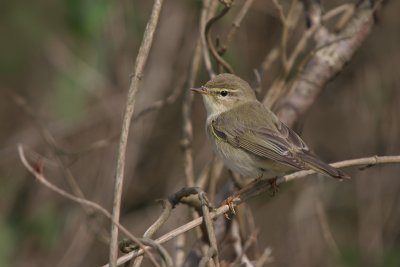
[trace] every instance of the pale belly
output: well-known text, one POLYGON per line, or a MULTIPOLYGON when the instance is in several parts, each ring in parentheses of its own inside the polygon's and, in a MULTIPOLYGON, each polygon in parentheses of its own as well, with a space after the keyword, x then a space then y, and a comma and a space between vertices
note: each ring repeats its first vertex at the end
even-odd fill
POLYGON ((253 178, 251 179, 262 177, 267 179, 272 178, 283 175, 294 170, 294 169, 288 166, 273 160, 267 158, 263 158, 250 153, 240 148, 235 147, 225 141, 221 139, 216 139, 217 137, 213 136, 212 130, 209 126, 209 122, 213 118, 208 118, 206 126, 206 131, 207 135, 213 146, 215 152, 223 161, 227 168, 231 170, 240 174, 246 178, 253 178))
POLYGON ((237 149, 228 144, 224 142, 212 142, 213 144, 214 150, 218 156, 222 159, 225 164, 229 169, 242 175, 249 178, 256 178, 262 175, 263 171, 254 164, 255 163, 253 157, 239 149, 237 149))
POLYGON ((266 178, 274 178, 285 174, 293 170, 292 168, 288 167, 277 162, 266 158, 261 158, 257 156, 251 154, 241 149, 236 148, 226 142, 222 141, 216 141, 212 138, 210 138, 215 152, 223 161, 227 168, 231 170, 240 174, 246 178, 250 178, 252 179, 261 177, 266 178))

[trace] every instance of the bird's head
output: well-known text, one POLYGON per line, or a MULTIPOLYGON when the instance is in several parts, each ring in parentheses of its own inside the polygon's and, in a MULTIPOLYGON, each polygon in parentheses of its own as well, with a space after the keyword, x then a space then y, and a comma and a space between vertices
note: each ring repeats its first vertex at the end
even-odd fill
POLYGON ((218 114, 229 110, 247 102, 257 100, 254 92, 248 83, 240 78, 232 74, 223 73, 216 76, 200 88, 192 88, 192 90, 198 93, 202 94, 206 109, 208 115, 218 114))

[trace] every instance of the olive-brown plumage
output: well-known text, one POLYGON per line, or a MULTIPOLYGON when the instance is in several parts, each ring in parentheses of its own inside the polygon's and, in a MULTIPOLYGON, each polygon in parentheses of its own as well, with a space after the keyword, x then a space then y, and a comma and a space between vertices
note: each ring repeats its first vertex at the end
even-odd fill
POLYGON ((304 142, 297 134, 278 119, 275 114, 258 101, 253 91, 247 82, 232 74, 220 74, 208 82, 200 89, 192 89, 202 94, 207 112, 206 130, 216 152, 229 168, 247 177, 255 178, 262 176, 270 178, 296 170, 314 169, 319 172, 338 179, 349 178, 345 173, 325 163, 312 153, 304 142))

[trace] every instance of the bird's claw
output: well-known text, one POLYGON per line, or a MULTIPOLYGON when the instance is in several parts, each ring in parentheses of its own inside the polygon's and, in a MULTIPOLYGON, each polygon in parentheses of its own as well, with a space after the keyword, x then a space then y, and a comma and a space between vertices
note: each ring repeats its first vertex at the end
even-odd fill
MULTIPOLYGON (((229 209, 229 212, 234 215, 236 215, 236 212, 234 206, 234 197, 231 196, 229 197, 222 202, 222 205, 228 205, 229 209)), ((230 219, 228 212, 224 213, 224 215, 226 219, 230 219)))

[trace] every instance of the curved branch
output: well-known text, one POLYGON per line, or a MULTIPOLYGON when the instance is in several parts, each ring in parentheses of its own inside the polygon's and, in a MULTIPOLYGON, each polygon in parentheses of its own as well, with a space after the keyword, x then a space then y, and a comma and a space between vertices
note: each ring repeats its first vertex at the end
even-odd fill
POLYGON ((208 48, 218 64, 222 65, 224 69, 225 69, 230 73, 234 73, 234 72, 231 66, 220 56, 215 47, 212 41, 211 34, 211 27, 229 11, 231 6, 229 5, 225 5, 224 9, 217 15, 210 19, 207 23, 205 29, 205 34, 204 32, 206 39, 208 48))
MULTIPOLYGON (((270 189, 272 184, 267 180, 255 180, 238 192, 232 196, 226 201, 231 205, 225 204, 214 211, 210 213, 210 218, 213 219, 230 211, 230 209, 270 189)), ((336 168, 341 168, 353 166, 365 166, 369 167, 381 164, 389 164, 400 163, 400 155, 394 156, 375 156, 355 159, 337 162, 330 165, 336 168)), ((203 217, 199 217, 167 233, 155 240, 157 243, 164 243, 202 224, 203 222, 203 217)), ((278 178, 276 182, 277 185, 297 179, 303 178, 316 172, 312 170, 307 170, 305 171, 300 171, 284 176, 278 178)), ((139 250, 138 252, 127 254, 119 258, 117 264, 120 265, 128 261, 133 258, 143 254, 143 250, 139 250)), ((107 264, 102 267, 107 267, 110 265, 107 264)))
MULTIPOLYGON (((147 229, 143 235, 143 238, 150 240, 150 239, 159 229, 168 219, 171 213, 172 209, 172 204, 168 201, 164 199, 160 200, 160 202, 162 205, 162 209, 163 209, 161 214, 155 222, 147 229)), ((139 266, 140 266, 143 259, 143 256, 138 256, 135 260, 133 264, 134 267, 139 266)))
POLYGON ((153 256, 149 253, 145 247, 140 241, 139 239, 134 236, 123 226, 117 221, 114 221, 112 215, 103 207, 96 203, 80 197, 75 196, 67 192, 62 189, 51 183, 44 177, 43 172, 43 165, 39 162, 35 168, 30 165, 26 159, 22 145, 18 145, 18 152, 20 159, 22 163, 25 167, 38 181, 51 190, 68 199, 80 204, 88 207, 99 212, 109 219, 128 237, 135 242, 138 246, 142 248, 149 257, 150 260, 157 266, 159 266, 153 256))

